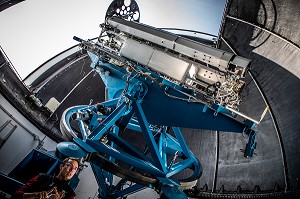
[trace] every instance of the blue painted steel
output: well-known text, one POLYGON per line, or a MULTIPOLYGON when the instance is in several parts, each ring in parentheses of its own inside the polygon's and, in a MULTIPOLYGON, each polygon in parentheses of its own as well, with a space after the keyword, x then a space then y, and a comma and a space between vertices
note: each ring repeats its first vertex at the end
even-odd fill
POLYGON ((81 158, 87 155, 88 154, 79 147, 79 146, 72 142, 59 142, 61 143, 57 144, 56 149, 62 154, 67 157, 70 157, 81 158))
POLYGON ((178 127, 174 127, 172 128, 175 135, 180 145, 180 149, 181 148, 183 153, 185 156, 185 157, 189 158, 190 156, 190 152, 183 136, 179 128, 178 127))
POLYGON ((85 141, 87 137, 87 133, 85 129, 84 124, 82 120, 80 120, 78 121, 80 130, 84 141, 85 141))
POLYGON ((160 134, 158 147, 160 153, 160 157, 161 156, 164 163, 165 163, 164 167, 167 167, 167 160, 166 145, 166 128, 163 128, 163 132, 160 134))
POLYGON ((100 194, 102 198, 109 198, 110 193, 107 186, 106 181, 103 174, 103 170, 98 166, 94 164, 91 164, 91 167, 97 182, 99 187, 99 194, 100 194))
POLYGON ((152 175, 157 176, 164 177, 166 174, 162 171, 156 167, 148 161, 146 161, 139 159, 124 152, 119 151, 112 147, 100 142, 88 139, 87 140, 87 144, 88 144, 96 150, 109 155, 119 160, 124 162, 128 162, 132 165, 142 170, 146 171, 152 175))
POLYGON ((125 127, 128 129, 139 132, 142 132, 142 130, 139 125, 130 123, 127 123, 129 124, 125 127))
MULTIPOLYGON (((173 130, 177 138, 177 139, 170 136, 166 131, 166 127, 162 127, 158 128, 149 124, 146 118, 141 105, 143 102, 144 95, 148 92, 142 84, 133 87, 132 91, 121 99, 118 100, 120 103, 113 112, 108 115, 93 131, 90 135, 91 139, 81 140, 78 137, 73 140, 86 150, 91 152, 91 146, 96 151, 107 154, 110 160, 113 161, 117 159, 124 162, 128 162, 136 168, 142 169, 151 175, 164 179, 166 175, 169 177, 187 168, 193 168, 195 173, 189 178, 193 180, 197 178, 201 172, 198 161, 194 156, 190 157, 192 153, 189 150, 179 129, 175 127, 173 130), (125 141, 118 137, 118 130, 115 126, 115 122, 120 118, 126 114, 131 107, 133 108, 134 114, 137 119, 128 120, 135 125, 139 125, 139 130, 141 130, 147 143, 147 145, 152 156, 152 160, 148 158, 131 146, 125 141), (179 156, 186 159, 179 162, 168 165, 166 156, 169 151, 181 152, 179 156), (108 138, 112 142, 111 146, 98 141, 104 134, 105 132, 108 138), (157 146, 156 142, 154 139, 154 134, 160 134, 160 146, 157 146), (127 153, 116 150, 116 145, 124 149, 127 153), (131 100, 126 102, 126 98, 131 100)), ((97 177, 100 182, 98 182, 100 189, 107 181, 112 187, 112 176, 107 172, 102 171, 101 168, 94 167, 94 172, 98 172, 97 177)), ((115 196, 129 193, 142 188, 142 186, 136 186, 128 189, 122 192, 117 192, 115 196)), ((109 195, 113 192, 109 189, 107 193, 101 193, 105 196, 109 195)), ((97 114, 96 111, 91 111, 84 107, 84 109, 92 114, 97 114)), ((117 104, 116 100, 108 102, 110 104, 117 104)), ((108 104, 102 103, 103 107, 108 104)), ((95 106, 91 106, 92 110, 95 106)))
POLYGON ((167 153, 170 154, 175 154, 176 151, 180 152, 179 153, 179 157, 181 157, 182 150, 179 143, 178 142, 174 137, 168 134, 166 134, 166 143, 168 143, 166 150, 167 153))
POLYGON ((192 167, 192 166, 195 162, 194 163, 194 159, 186 159, 182 161, 174 164, 171 166, 167 172, 167 173, 166 177, 170 177, 177 173, 179 173, 179 172, 184 170, 184 169, 192 167))
MULTIPOLYGON (((128 153, 128 154, 141 159, 143 160, 147 160, 146 156, 139 151, 130 144, 125 140, 124 140, 115 134, 113 133, 108 133, 107 135, 109 140, 113 141, 114 143, 128 153)), ((114 148, 113 145, 112 147, 114 148)))
MULTIPOLYGON (((142 106, 146 117, 149 123, 158 125, 163 126, 174 126, 179 127, 221 131, 232 132, 243 132, 245 125, 231 117, 222 112, 218 113, 216 117, 214 114, 216 111, 212 107, 208 107, 202 103, 193 102, 189 102, 169 97, 164 92, 161 86, 155 84, 150 86, 149 85, 148 94, 144 97, 142 106), (201 111, 206 108, 205 112, 201 111)), ((178 96, 180 94, 176 90, 172 90, 174 96, 178 96)))
MULTIPOLYGON (((105 74, 100 73, 101 78, 103 79, 103 83, 104 83, 108 91, 108 99, 114 99, 119 97, 126 86, 126 82, 120 79, 118 79, 104 73, 105 74)), ((131 91, 131 88, 130 89, 131 91)))
MULTIPOLYGON (((119 127, 115 125, 112 127, 113 129, 111 134, 114 135, 119 138, 118 134, 119 136, 119 127)), ((112 148, 116 148, 117 146, 117 145, 113 139, 110 145, 112 148)), ((109 159, 111 162, 115 162, 115 158, 110 156, 109 159)))
POLYGON ((123 103, 118 107, 106 118, 96 127, 88 137, 89 139, 93 139, 96 140, 100 139, 107 130, 114 125, 117 120, 122 116, 127 109, 128 104, 124 103, 123 103))
MULTIPOLYGON (((254 127, 254 123, 248 120, 243 123, 234 119, 231 115, 235 114, 220 105, 213 104, 210 106, 200 102, 188 102, 189 98, 185 93, 192 95, 193 94, 192 90, 187 89, 161 78, 140 66, 140 70, 151 73, 151 77, 162 83, 155 83, 151 80, 140 76, 133 72, 132 77, 129 83, 131 89, 137 81, 138 81, 148 85, 148 94, 144 96, 142 106, 146 117, 149 123, 161 126, 172 126, 188 128, 193 128, 207 130, 211 130, 242 133, 245 126, 254 127), (169 95, 166 95, 166 90, 169 95), (175 97, 173 99, 170 95, 175 97), (183 98, 181 100, 177 98, 183 98), (159 99, 159 104, 157 103, 159 99)), ((97 65, 105 71, 109 71, 107 76, 106 72, 101 72, 101 77, 105 83, 109 79, 113 79, 115 78, 123 80, 127 73, 124 68, 116 67, 113 64, 103 63, 100 59, 97 65)), ((112 88, 117 88, 118 92, 124 88, 125 85, 121 86, 117 84, 110 85, 112 88)), ((117 96, 116 89, 108 90, 108 92, 113 92, 109 95, 117 96)), ((129 88, 127 93, 131 92, 129 88)))
POLYGON ((110 100, 100 103, 100 104, 104 106, 105 107, 109 107, 107 108, 114 107, 118 104, 118 98, 110 100))
POLYGON ((178 180, 167 178, 169 177, 163 178, 157 177, 159 178, 157 178, 160 183, 164 185, 180 186, 180 182, 178 180))
POLYGON ((73 141, 87 152, 90 153, 98 152, 96 150, 91 147, 84 141, 79 138, 73 138, 73 141))
MULTIPOLYGON (((111 109, 102 116, 96 115, 97 110, 94 110, 97 106, 86 107, 81 109, 88 111, 91 116, 90 121, 79 121, 83 135, 87 132, 83 123, 87 123, 91 134, 86 138, 83 136, 83 141, 78 138, 74 139, 76 143, 88 152, 98 151, 106 155, 111 162, 117 160, 128 163, 134 167, 142 170, 159 180, 159 186, 168 198, 186 198, 185 194, 177 189, 179 183, 171 179, 172 176, 188 168, 193 170, 193 174, 182 181, 193 181, 199 178, 202 172, 199 161, 189 149, 181 132, 179 127, 242 133, 249 135, 249 140, 245 152, 245 156, 252 156, 256 145, 255 138, 256 134, 255 127, 255 123, 246 119, 242 122, 233 118, 236 114, 222 106, 215 104, 210 104, 200 101, 196 102, 191 100, 195 93, 192 89, 188 89, 170 81, 164 79, 156 73, 138 65, 130 68, 116 66, 102 59, 101 50, 114 59, 117 55, 103 48, 99 50, 90 50, 89 55, 92 61, 91 67, 95 69, 100 75, 108 90, 108 97, 110 101, 99 103, 104 107, 111 109), (119 129, 117 125, 121 128, 127 128, 141 133, 147 144, 151 157, 143 154, 131 145, 125 140, 119 137, 119 129), (167 128, 172 128, 175 135, 175 138, 168 133, 167 128), (98 140, 107 135, 108 143, 103 142, 98 140), (169 164, 167 156, 174 156, 173 160, 169 164), (104 118, 98 125, 99 117, 104 118), (120 146, 124 151, 117 150, 120 146), (174 186, 167 186, 170 184, 174 186)), ((103 172, 101 168, 94 165, 93 170, 99 182, 98 183, 102 191, 103 186, 103 196, 109 196, 113 198, 126 196, 145 187, 137 184, 122 191, 116 190, 112 183, 112 177, 103 172), (105 189, 108 180, 110 189, 105 189), (104 179, 103 175, 105 175, 108 179, 104 179)), ((117 58, 126 65, 128 60, 123 57, 117 58)))
MULTIPOLYGON (((90 122, 88 126, 89 127, 87 128, 92 130, 96 127, 97 127, 99 119, 104 119, 108 116, 100 115, 98 115, 97 112, 96 110, 96 112, 92 112, 92 116, 90 122)), ((87 136, 86 134, 84 138, 83 136, 84 141, 87 137, 87 136)))
POLYGON ((150 130, 149 125, 142 109, 140 103, 133 103, 133 107, 135 111, 137 117, 141 128, 143 133, 144 133, 144 137, 149 148, 151 153, 154 165, 164 172, 166 172, 166 167, 165 169, 163 161, 159 153, 155 140, 154 140, 152 132, 150 130))

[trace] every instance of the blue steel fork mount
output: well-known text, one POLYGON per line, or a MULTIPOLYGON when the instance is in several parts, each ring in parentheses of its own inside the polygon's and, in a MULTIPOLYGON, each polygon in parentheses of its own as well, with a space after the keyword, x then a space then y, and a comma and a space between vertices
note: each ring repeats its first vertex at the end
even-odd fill
POLYGON ((182 190, 194 187, 201 175, 202 169, 198 160, 189 148, 179 128, 190 128, 241 133, 248 136, 248 141, 244 154, 247 158, 252 156, 256 147, 255 136, 257 132, 255 129, 258 122, 237 111, 241 100, 239 95, 245 83, 242 79, 251 61, 232 54, 143 24, 115 17, 107 18, 105 23, 101 25, 102 30, 97 42, 87 41, 74 37, 79 42, 82 49, 87 51, 92 61, 91 67, 100 75, 107 89, 106 95, 107 101, 101 103, 72 107, 66 110, 63 114, 61 122, 61 130, 69 140, 73 142, 86 152, 85 160, 90 162, 99 187, 99 198, 121 198, 146 188, 152 188, 170 198, 187 198, 182 190), (140 151, 118 135, 120 130, 129 129, 140 133, 146 143, 145 151, 140 151), (185 170, 192 170, 191 175, 183 179, 174 179, 174 175, 185 170), (73 129, 70 121, 77 121, 80 132, 73 129), (131 166, 128 170, 117 163, 122 162, 131 166), (115 176, 119 176, 122 180, 117 181, 115 176))

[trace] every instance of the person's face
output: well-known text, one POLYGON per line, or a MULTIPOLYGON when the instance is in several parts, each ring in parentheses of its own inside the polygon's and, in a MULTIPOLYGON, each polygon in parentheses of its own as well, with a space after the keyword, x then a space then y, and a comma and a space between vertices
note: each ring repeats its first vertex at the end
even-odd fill
POLYGON ((60 166, 60 173, 59 173, 61 177, 65 180, 69 180, 73 177, 76 172, 78 168, 78 162, 74 160, 67 160, 69 161, 61 165, 60 166))

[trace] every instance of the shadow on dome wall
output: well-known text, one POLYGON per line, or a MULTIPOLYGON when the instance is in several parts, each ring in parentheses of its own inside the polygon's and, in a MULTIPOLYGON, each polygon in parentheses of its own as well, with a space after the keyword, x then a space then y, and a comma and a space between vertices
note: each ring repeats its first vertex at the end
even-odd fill
MULTIPOLYGON (((266 105, 263 99, 264 98, 270 106, 271 110, 258 126, 259 133, 257 137, 258 144, 255 156, 251 159, 246 159, 240 156, 240 151, 243 147, 245 142, 238 137, 238 135, 225 133, 219 133, 219 137, 215 132, 203 132, 195 130, 185 130, 184 133, 191 150, 196 153, 203 167, 203 173, 193 194, 210 192, 211 193, 229 192, 242 193, 253 193, 259 191, 271 192, 277 190, 285 191, 299 189, 300 159, 298 143, 300 143, 300 137, 298 133, 300 129, 300 117, 298 112, 295 112, 295 108, 300 101, 300 92, 297 88, 300 82, 299 78, 281 66, 269 59, 253 52, 255 48, 262 47, 269 51, 266 42, 272 37, 269 35, 263 38, 260 43, 253 47, 249 44, 256 39, 264 32, 259 30, 257 35, 253 35, 255 27, 227 18, 222 36, 237 53, 242 56, 253 60, 251 66, 255 79, 263 93, 263 97, 256 86, 253 80, 248 76, 246 82, 245 94, 244 101, 240 108, 242 112, 258 120, 266 105)), ((256 24, 262 23, 258 19, 263 16, 262 25, 268 25, 268 30, 274 31, 277 18, 276 4, 272 1, 268 1, 268 5, 264 5, 262 1, 231 1, 229 11, 230 15, 235 16, 249 22, 256 24), (265 13, 261 14, 259 11, 262 6, 265 13), (274 20, 267 22, 267 18, 274 20)), ((229 51, 231 50, 226 43, 222 42, 221 49, 229 51)), ((280 50, 280 46, 274 50, 280 50)), ((266 195, 263 197, 272 197, 266 195)), ((279 197, 287 197, 282 195, 279 197)))
MULTIPOLYGON (((258 119, 266 104, 264 98, 270 107, 269 112, 258 126, 257 145, 256 153, 252 159, 246 159, 241 156, 239 150, 243 148, 244 142, 236 135, 223 132, 218 134, 214 132, 192 132, 198 130, 185 130, 184 133, 191 150, 196 153, 203 167, 203 173, 196 187, 188 192, 189 196, 204 198, 274 198, 299 198, 300 194, 299 190, 300 166, 299 144, 300 140, 300 114, 296 107, 300 102, 300 91, 298 87, 300 79, 282 66, 267 58, 254 52, 256 48, 263 48, 267 51, 280 51, 284 44, 280 45, 275 49, 270 48, 268 42, 275 37, 270 34, 265 34, 263 30, 257 30, 252 26, 226 17, 223 35, 225 42, 221 43, 220 48, 229 51, 234 50, 237 54, 252 60, 251 68, 254 80, 250 76, 246 78, 247 86, 244 90, 244 101, 240 108, 241 112, 258 119), (257 44, 253 46, 253 41, 258 40, 257 44), (261 94, 254 82, 258 84, 261 94)), ((278 2, 270 1, 242 1, 234 0, 230 2, 229 15, 260 26, 274 32, 278 18, 277 13, 278 2)), ((279 54, 283 57, 289 55, 279 54)), ((287 1, 282 1, 281 5, 287 1)), ((289 28, 293 31, 293 27, 289 28)))
MULTIPOLYGON (((297 88, 300 83, 300 79, 282 66, 267 58, 253 52, 256 47, 265 48, 266 51, 280 51, 283 46, 278 44, 277 49, 270 48, 267 41, 275 37, 271 36, 264 37, 258 45, 254 46, 250 45, 253 40, 261 36, 259 34, 252 36, 255 31, 253 26, 228 18, 227 18, 223 34, 223 38, 228 42, 237 54, 248 58, 252 60, 251 67, 256 80, 271 110, 258 127, 259 131, 257 138, 258 145, 257 154, 251 162, 241 161, 232 158, 233 148, 234 144, 226 145, 231 139, 229 134, 220 137, 220 153, 218 179, 217 188, 224 185, 225 189, 233 191, 240 185, 243 190, 252 190, 257 184, 264 190, 272 190, 277 182, 283 190, 292 190, 299 189, 300 167, 300 159, 299 150, 300 136, 298 132, 300 131, 300 113, 296 110, 297 106, 300 102, 300 90, 297 88), (245 176, 250 176, 250 178, 245 178, 245 176)), ((272 31, 275 29, 274 25, 278 22, 276 6, 279 2, 268 1, 268 7, 262 4, 263 1, 237 1, 235 0, 231 2, 229 14, 243 20, 256 24, 260 24, 258 13, 261 5, 265 11, 264 17, 268 18, 268 25, 267 29, 272 31)), ((248 78, 249 90, 249 95, 245 98, 240 110, 250 115, 261 113, 265 105, 253 81, 248 78)), ((229 50, 228 46, 222 42, 221 49, 229 50)), ((293 30, 293 26, 284 28, 293 30)), ((283 57, 289 55, 283 54, 279 55, 283 57)))

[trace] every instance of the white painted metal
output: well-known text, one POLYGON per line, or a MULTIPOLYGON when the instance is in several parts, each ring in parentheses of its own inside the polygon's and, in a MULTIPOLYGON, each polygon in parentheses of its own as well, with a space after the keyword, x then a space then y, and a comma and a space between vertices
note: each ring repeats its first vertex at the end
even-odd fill
MULTIPOLYGON (((1 107, 0 112, 0 125, 2 125, 5 121, 10 120, 12 125, 17 125, 16 129, 5 143, 0 150, 0 160, 1 158, 0 171, 1 173, 8 174, 28 153, 39 145, 39 140, 43 140, 43 144, 41 147, 46 150, 52 151, 55 150, 56 144, 54 141, 47 137, 39 130, 32 124, 22 115, 0 94, 1 107), (34 137, 32 134, 36 135, 38 137, 34 137)), ((8 125, 7 128, 12 128, 12 126, 8 125)), ((2 134, 0 131, 0 135, 2 138, 2 134)))

